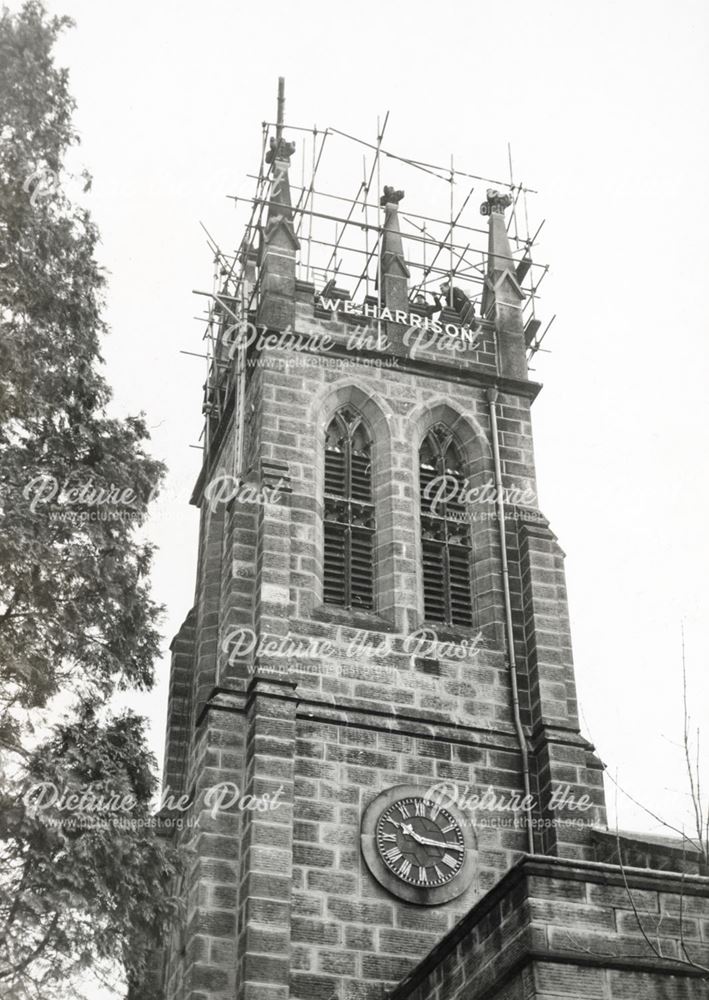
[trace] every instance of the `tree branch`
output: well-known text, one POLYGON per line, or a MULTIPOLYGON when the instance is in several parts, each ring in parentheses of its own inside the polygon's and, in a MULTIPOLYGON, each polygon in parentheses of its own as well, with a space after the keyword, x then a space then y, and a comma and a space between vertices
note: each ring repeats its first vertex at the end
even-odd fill
POLYGON ((59 914, 55 912, 48 928, 37 946, 16 966, 4 971, 0 971, 0 978, 15 977, 22 974, 31 963, 37 959, 48 943, 55 929, 59 918, 59 914))

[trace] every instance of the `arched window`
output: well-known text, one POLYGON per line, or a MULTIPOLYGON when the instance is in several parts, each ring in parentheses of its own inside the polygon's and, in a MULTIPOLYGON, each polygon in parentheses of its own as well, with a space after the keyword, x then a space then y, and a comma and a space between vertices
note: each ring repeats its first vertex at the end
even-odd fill
POLYGON ((328 427, 325 444, 324 533, 324 602, 350 609, 372 609, 374 604, 374 575, 373 564, 375 527, 371 470, 371 441, 359 414, 348 406, 337 413, 328 427))
POLYGON ((424 615, 427 621, 456 625, 473 626, 471 573, 472 550, 470 526, 466 518, 465 504, 461 500, 461 490, 464 480, 460 455, 452 434, 445 426, 438 424, 428 433, 421 446, 419 456, 420 478, 420 503, 423 563, 424 615))

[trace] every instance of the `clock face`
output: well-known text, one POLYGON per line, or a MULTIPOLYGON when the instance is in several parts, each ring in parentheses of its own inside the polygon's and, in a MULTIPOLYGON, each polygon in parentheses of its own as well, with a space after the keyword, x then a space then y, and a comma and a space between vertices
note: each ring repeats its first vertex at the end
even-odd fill
POLYGON ((376 825, 376 846, 381 859, 390 871, 405 883, 423 888, 443 886, 450 882, 462 869, 466 853, 464 834, 459 823, 450 812, 424 797, 413 796, 397 799, 383 811, 376 825))

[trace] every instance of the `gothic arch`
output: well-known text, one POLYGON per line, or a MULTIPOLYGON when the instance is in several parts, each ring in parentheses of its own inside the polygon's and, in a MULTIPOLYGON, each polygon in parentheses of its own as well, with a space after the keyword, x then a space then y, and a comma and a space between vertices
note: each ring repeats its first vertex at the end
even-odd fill
POLYGON ((391 410, 382 398, 354 382, 347 380, 328 386, 326 390, 316 396, 310 408, 310 418, 319 427, 320 433, 324 433, 336 411, 346 405, 351 405, 362 415, 373 441, 389 442, 390 437, 388 419, 391 415, 391 410))
MULTIPOLYGON (((414 493, 413 516, 416 544, 416 589, 418 622, 426 621, 424 594, 424 549, 421 505, 420 450, 429 433, 437 428, 445 428, 450 434, 461 459, 462 474, 470 488, 481 487, 493 476, 493 461, 486 430, 474 414, 462 412, 446 400, 439 399, 428 403, 416 410, 410 417, 412 431, 410 457, 414 480, 414 493)), ((469 518, 471 545, 471 628, 477 628, 485 622, 490 589, 494 585, 490 573, 495 544, 494 521, 488 517, 489 510, 465 504, 465 515, 469 518)))
POLYGON ((389 543, 394 519, 391 492, 386 488, 387 474, 392 466, 391 432, 388 418, 392 414, 386 403, 370 391, 352 381, 343 381, 329 387, 314 399, 310 409, 310 425, 314 430, 314 490, 316 568, 314 584, 313 607, 304 610, 308 611, 323 605, 324 508, 323 504, 324 492, 325 441, 327 430, 336 414, 346 408, 356 412, 361 418, 371 441, 372 494, 376 523, 376 535, 374 545, 374 613, 389 620, 393 617, 395 598, 393 586, 393 546, 389 543))
POLYGON ((475 415, 463 413, 443 399, 426 404, 415 411, 410 418, 413 431, 413 444, 416 455, 429 431, 438 424, 442 424, 449 428, 462 452, 462 456, 466 465, 466 474, 475 474, 480 467, 492 467, 492 456, 486 428, 482 426, 475 415))

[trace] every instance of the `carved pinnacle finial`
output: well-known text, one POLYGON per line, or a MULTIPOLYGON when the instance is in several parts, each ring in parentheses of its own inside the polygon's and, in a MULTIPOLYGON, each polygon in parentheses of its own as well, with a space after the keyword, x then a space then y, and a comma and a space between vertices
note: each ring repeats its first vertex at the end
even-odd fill
POLYGON ((265 156, 266 163, 270 164, 276 159, 290 159, 295 150, 296 146, 295 142, 288 142, 281 137, 277 139, 273 136, 270 137, 269 148, 265 156))
POLYGON ((380 206, 393 205, 397 205, 404 197, 404 190, 396 190, 391 186, 384 186, 382 195, 380 199, 380 206))
POLYGON ((482 215, 488 216, 494 213, 504 215, 505 209, 511 205, 513 200, 510 194, 506 193, 501 193, 495 189, 487 189, 487 200, 481 204, 480 211, 482 215))

